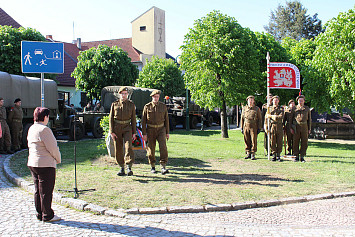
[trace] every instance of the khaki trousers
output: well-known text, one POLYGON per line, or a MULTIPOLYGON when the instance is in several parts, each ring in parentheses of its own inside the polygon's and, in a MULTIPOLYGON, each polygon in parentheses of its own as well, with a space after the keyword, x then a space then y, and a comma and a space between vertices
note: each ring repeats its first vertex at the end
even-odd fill
POLYGON ((291 153, 292 155, 293 147, 293 134, 291 133, 290 126, 288 125, 286 125, 286 129, 287 145, 287 151, 291 153))
POLYGON ((283 131, 282 124, 271 124, 271 135, 270 133, 271 141, 271 153, 274 154, 279 154, 282 152, 283 138, 283 131))
POLYGON ((155 154, 156 142, 157 140, 159 144, 160 158, 160 164, 162 165, 166 165, 168 161, 168 154, 166 142, 166 130, 164 126, 160 128, 156 128, 148 127, 147 130, 147 135, 148 143, 147 154, 149 162, 150 165, 151 163, 151 166, 154 166, 156 162, 155 154))
POLYGON ((293 147, 294 155, 299 156, 299 155, 304 156, 306 155, 306 151, 308 146, 308 126, 307 124, 301 125, 297 124, 295 133, 293 137, 293 147), (301 147, 299 147, 300 142, 301 140, 301 147))
POLYGON ((244 126, 244 134, 245 150, 247 154, 256 153, 257 149, 257 131, 258 127, 256 123, 253 124, 249 123, 245 123, 244 126))
POLYGON ((15 150, 18 149, 22 148, 21 147, 22 141, 21 143, 22 135, 22 131, 23 127, 22 122, 12 122, 11 127, 11 131, 12 145, 15 150))
POLYGON ((6 151, 11 149, 11 139, 10 130, 6 122, 5 121, 1 121, 2 134, 2 138, 0 138, 0 150, 2 150, 6 151))
POLYGON ((134 153, 132 147, 132 128, 130 124, 121 124, 115 123, 113 129, 113 133, 115 133, 117 137, 118 138, 114 141, 115 151, 115 156, 116 160, 120 167, 124 167, 125 164, 130 167, 133 165, 134 161, 134 153), (125 153, 125 155, 123 151, 123 147, 124 147, 125 153))

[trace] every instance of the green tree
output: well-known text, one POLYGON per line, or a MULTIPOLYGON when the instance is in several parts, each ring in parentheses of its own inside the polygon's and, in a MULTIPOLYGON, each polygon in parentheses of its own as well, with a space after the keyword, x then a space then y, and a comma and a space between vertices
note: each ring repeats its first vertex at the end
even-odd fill
POLYGON ((307 15, 307 9, 303 7, 301 3, 297 0, 295 1, 287 1, 285 6, 279 5, 276 10, 271 12, 270 20, 268 26, 264 26, 265 30, 269 33, 274 36, 276 40, 280 41, 284 38, 289 37, 293 39, 298 40, 303 39, 301 38, 309 39, 313 38, 322 32, 322 25, 321 20, 318 19, 318 15, 316 14, 312 16, 307 15))
POLYGON ((305 78, 304 82, 307 89, 307 94, 312 100, 312 105, 322 111, 329 111, 331 105, 340 110, 345 107, 354 110, 355 106, 355 44, 355 8, 341 14, 326 23, 326 31, 315 38, 316 47, 314 52, 314 56, 308 63, 310 71, 314 77, 309 77, 305 78), (324 96, 320 97, 319 90, 324 96))
POLYGON ((217 107, 221 108, 221 131, 223 139, 228 137, 226 111, 226 106, 231 106, 245 102, 245 98, 250 94, 254 93, 253 87, 256 83, 257 77, 259 73, 257 54, 255 47, 255 42, 252 41, 252 36, 256 36, 248 29, 244 29, 234 18, 223 14, 218 11, 213 11, 206 16, 195 21, 193 26, 185 36, 184 43, 181 47, 182 51, 181 59, 182 61, 182 67, 186 72, 184 76, 185 83, 190 91, 193 100, 202 107, 206 107, 213 108, 217 107))
POLYGON ((106 86, 115 85, 125 85, 129 86, 133 85, 138 77, 138 69, 131 61, 126 52, 116 46, 110 47, 106 45, 99 45, 97 48, 93 48, 79 53, 77 66, 71 74, 76 80, 76 88, 86 92, 91 97, 100 98, 101 89, 106 86))
POLYGON ((153 56, 150 62, 145 65, 140 73, 136 83, 136 87, 153 88, 158 89, 164 92, 165 95, 172 96, 181 96, 185 90, 185 86, 181 71, 179 69, 172 59, 164 59, 154 56, 153 56))
MULTIPOLYGON (((34 29, 30 28, 24 28, 22 27, 18 28, 14 28, 11 26, 0 26, 0 71, 3 71, 12 74, 20 75, 24 75, 21 69, 21 41, 46 41, 45 37, 40 33, 34 29)), ((38 74, 27 74, 26 72, 26 76, 34 76, 38 77, 38 74)), ((47 79, 49 77, 53 78, 54 75, 46 75, 47 79)))

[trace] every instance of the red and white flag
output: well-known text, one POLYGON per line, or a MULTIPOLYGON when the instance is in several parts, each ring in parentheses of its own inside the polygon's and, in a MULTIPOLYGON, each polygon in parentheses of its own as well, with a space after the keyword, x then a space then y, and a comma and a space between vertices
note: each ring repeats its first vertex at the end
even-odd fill
POLYGON ((269 67, 269 88, 295 89, 300 89, 300 73, 298 67, 290 63, 278 62, 270 62, 269 67))

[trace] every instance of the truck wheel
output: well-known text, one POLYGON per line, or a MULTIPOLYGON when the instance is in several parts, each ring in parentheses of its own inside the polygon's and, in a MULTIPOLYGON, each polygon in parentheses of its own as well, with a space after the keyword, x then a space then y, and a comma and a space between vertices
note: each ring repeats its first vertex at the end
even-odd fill
POLYGON ((22 139, 22 147, 24 148, 28 148, 28 144, 27 137, 29 128, 34 124, 31 123, 27 123, 23 126, 22 139))
POLYGON ((192 116, 190 119, 190 125, 191 129, 195 129, 197 127, 198 119, 196 116, 192 116))
POLYGON ((207 127, 211 127, 213 123, 213 116, 211 115, 209 115, 206 122, 207 122, 207 127))
POLYGON ((92 129, 92 133, 95 138, 101 138, 103 135, 103 129, 100 124, 101 118, 99 117, 95 117, 97 118, 94 118, 92 129))
MULTIPOLYGON (((80 121, 76 121, 75 124, 76 129, 75 130, 75 140, 80 140, 84 137, 85 133, 85 128, 83 124, 80 121)), ((69 140, 74 140, 74 123, 72 123, 69 131, 69 140)))

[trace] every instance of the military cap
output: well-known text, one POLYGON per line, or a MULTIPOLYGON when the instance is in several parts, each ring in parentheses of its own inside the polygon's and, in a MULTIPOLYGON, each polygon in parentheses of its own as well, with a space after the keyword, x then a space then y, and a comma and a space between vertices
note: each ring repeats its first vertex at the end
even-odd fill
POLYGON ((118 92, 119 92, 119 94, 124 91, 127 91, 128 93, 128 88, 126 87, 121 87, 118 92))
POLYGON ((305 96, 303 95, 301 95, 296 98, 297 101, 301 98, 305 99, 305 96))
POLYGON ((15 99, 14 103, 16 103, 22 100, 20 98, 16 98, 18 99, 15 99))
MULTIPOLYGON (((270 92, 269 97, 273 97, 273 96, 270 92)), ((265 98, 267 101, 268 97, 268 96, 266 96, 265 98)))
POLYGON ((254 99, 256 98, 252 95, 250 95, 245 99, 248 100, 250 98, 254 99))
POLYGON ((276 95, 272 97, 271 100, 272 100, 276 98, 279 100, 280 100, 280 97, 276 95))
POLYGON ((157 94, 159 94, 160 96, 161 92, 160 90, 154 90, 150 95, 151 97, 157 94))
POLYGON ((289 99, 288 105, 293 102, 294 104, 295 102, 292 98, 290 101, 289 99))

